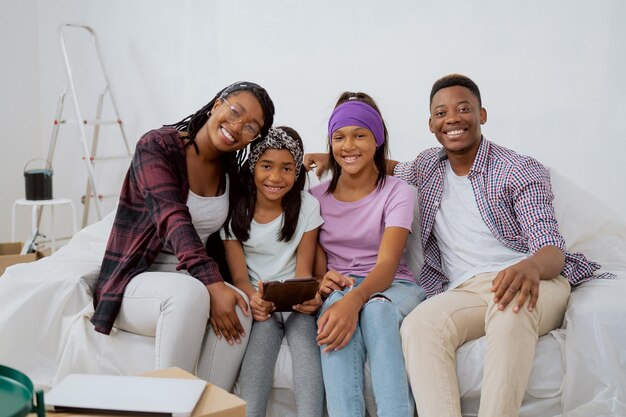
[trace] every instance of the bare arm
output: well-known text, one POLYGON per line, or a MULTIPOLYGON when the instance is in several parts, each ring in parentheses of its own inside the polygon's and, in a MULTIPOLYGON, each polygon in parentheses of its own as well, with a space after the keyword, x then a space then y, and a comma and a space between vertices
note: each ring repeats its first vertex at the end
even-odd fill
POLYGON ((236 240, 224 240, 224 245, 227 262, 231 275, 233 283, 236 287, 240 289, 251 299, 254 294, 257 291, 250 282, 249 276, 245 259, 245 255, 241 243, 236 240))
MULTIPOLYGON (((313 276, 314 265, 314 261, 316 261, 316 252, 318 229, 316 229, 306 232, 303 236, 297 250, 296 257, 296 277, 309 277, 313 276)), ((293 309, 298 312, 305 314, 313 314, 318 311, 322 304, 321 297, 318 292, 314 298, 303 303, 293 306, 293 309)))
POLYGON ((316 243, 315 253, 314 268, 313 273, 316 278, 321 281, 327 271, 327 260, 326 255, 318 240, 316 243))
POLYGON ((384 291, 390 287, 393 281, 405 247, 409 232, 407 229, 400 227, 387 227, 384 232, 379 249, 376 265, 360 285, 347 295, 353 297, 359 301, 361 305, 365 304, 373 294, 384 291))
MULTIPOLYGON (((245 259, 245 255, 241 243, 236 240, 225 240, 224 245, 227 261, 234 285, 241 290, 248 296, 254 319, 258 321, 262 321, 267 320, 273 309, 273 303, 262 300, 262 286, 257 290, 250 282, 249 276, 245 259)), ((211 324, 213 327, 213 320, 211 324)))
POLYGON ((345 287, 354 285, 354 279, 343 275, 333 270, 328 270, 326 254, 322 247, 318 241, 316 248, 315 268, 314 272, 315 276, 320 282, 319 292, 322 298, 327 298, 334 290, 343 290, 345 287))
POLYGON ((385 168, 387 176, 388 175, 393 176, 394 174, 394 170, 396 166, 398 163, 398 161, 394 160, 386 160, 385 168))
POLYGON ((313 276, 313 271, 317 238, 318 230, 316 227, 315 229, 305 232, 298 246, 296 253, 296 277, 309 277, 313 276))

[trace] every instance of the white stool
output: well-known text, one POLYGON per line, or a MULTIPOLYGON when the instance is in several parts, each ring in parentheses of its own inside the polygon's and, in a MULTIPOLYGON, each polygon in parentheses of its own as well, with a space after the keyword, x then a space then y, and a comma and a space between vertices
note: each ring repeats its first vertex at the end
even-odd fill
POLYGON ((68 198, 56 198, 58 199, 42 200, 35 200, 19 199, 14 202, 12 212, 12 223, 11 240, 15 242, 15 230, 16 226, 15 222, 16 206, 32 206, 31 233, 33 236, 38 230, 37 220, 38 220, 38 212, 48 205, 50 207, 51 219, 50 221, 51 247, 53 253, 56 249, 56 243, 54 229, 55 222, 54 219, 54 207, 58 205, 69 205, 72 213, 72 219, 73 233, 77 233, 77 228, 76 211, 75 206, 72 200, 68 198))

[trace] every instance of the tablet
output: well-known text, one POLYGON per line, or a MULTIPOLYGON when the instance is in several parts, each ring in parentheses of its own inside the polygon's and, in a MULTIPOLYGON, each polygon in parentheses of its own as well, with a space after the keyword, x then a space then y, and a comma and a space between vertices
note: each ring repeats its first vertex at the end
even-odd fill
POLYGON ((314 298, 319 287, 319 282, 314 278, 294 278, 280 281, 269 281, 263 283, 264 291, 263 300, 274 302, 276 312, 287 312, 292 311, 292 306, 299 304, 314 298))

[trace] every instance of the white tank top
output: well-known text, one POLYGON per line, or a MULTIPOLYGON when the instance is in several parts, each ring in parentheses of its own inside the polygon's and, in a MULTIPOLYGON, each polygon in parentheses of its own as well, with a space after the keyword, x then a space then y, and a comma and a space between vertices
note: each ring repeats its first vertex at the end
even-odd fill
MULTIPOLYGON (((225 191, 222 195, 213 197, 206 197, 197 195, 190 190, 186 204, 191 215, 192 223, 196 230, 201 241, 205 244, 210 234, 219 230, 223 225, 227 217, 229 206, 229 179, 226 175, 226 184, 225 191)), ((178 260, 168 247, 164 247, 155 260, 152 269, 161 269, 158 264, 176 265, 178 260)))
POLYGON ((202 242, 205 243, 209 235, 220 229, 223 225, 227 217, 229 206, 229 180, 227 175, 225 191, 222 195, 213 197, 206 197, 197 195, 190 190, 188 196, 187 205, 192 218, 192 222, 202 242))

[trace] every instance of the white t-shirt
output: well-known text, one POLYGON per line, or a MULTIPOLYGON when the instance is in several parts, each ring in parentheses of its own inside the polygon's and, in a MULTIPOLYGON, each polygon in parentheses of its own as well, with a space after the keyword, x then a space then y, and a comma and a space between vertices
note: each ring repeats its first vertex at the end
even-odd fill
POLYGON ((499 271, 520 261, 527 258, 528 254, 518 252, 506 246, 497 240, 489 230, 480 214, 471 183, 467 176, 456 176, 447 160, 442 199, 435 220, 433 231, 442 256, 442 263, 443 271, 450 281, 448 289, 454 288, 470 278, 480 273, 499 271))
MULTIPOLYGON (((282 280, 295 277, 296 265, 296 252, 304 233, 319 227, 323 222, 318 201, 307 192, 301 192, 302 203, 297 226, 292 238, 289 242, 279 241, 278 237, 283 225, 284 213, 272 221, 266 224, 261 224, 252 219, 250 227, 250 236, 248 240, 242 243, 251 284, 256 287, 259 280, 264 281, 282 280)), ((235 236, 226 237, 224 228, 220 232, 222 239, 236 240, 235 236)))

